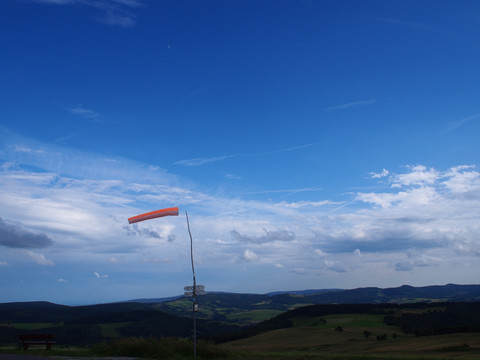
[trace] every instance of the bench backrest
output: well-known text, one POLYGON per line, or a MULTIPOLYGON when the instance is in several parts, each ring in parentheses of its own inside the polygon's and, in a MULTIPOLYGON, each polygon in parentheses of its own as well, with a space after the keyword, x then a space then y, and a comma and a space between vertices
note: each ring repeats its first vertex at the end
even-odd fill
POLYGON ((49 340, 53 340, 53 335, 51 334, 20 334, 19 336, 19 340, 26 341, 45 340, 45 341, 49 340))

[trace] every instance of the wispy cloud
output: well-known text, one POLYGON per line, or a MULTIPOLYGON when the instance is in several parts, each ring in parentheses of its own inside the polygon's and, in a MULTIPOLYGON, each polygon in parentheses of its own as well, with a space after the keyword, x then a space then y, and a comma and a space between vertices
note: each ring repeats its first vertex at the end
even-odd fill
MULTIPOLYGON (((298 273, 312 284, 320 276, 328 282, 329 274, 335 276, 335 281, 357 281, 357 285, 374 284, 387 276, 406 282, 418 269, 432 267, 448 281, 455 281, 454 274, 461 274, 457 281, 473 281, 475 271, 451 271, 459 266, 476 267, 480 253, 480 172, 472 165, 461 165, 442 170, 423 165, 403 166, 400 171, 385 169, 371 175, 371 181, 383 183, 380 189, 356 193, 352 202, 344 203, 329 199, 300 201, 248 200, 196 191, 177 178, 153 167, 124 161, 98 161, 88 153, 72 152, 61 162, 47 160, 62 153, 60 148, 28 143, 18 143, 19 147, 30 149, 42 148, 44 152, 13 152, 14 146, 0 152, 0 158, 11 165, 0 168, 0 210, 3 247, 8 253, 8 268, 22 265, 26 257, 34 264, 57 267, 66 262, 84 270, 82 263, 95 268, 100 280, 107 272, 113 279, 120 262, 122 274, 142 274, 149 278, 153 263, 158 266, 157 271, 173 276, 189 269, 189 243, 186 239, 184 218, 178 217, 131 226, 127 224, 127 217, 162 206, 177 205, 188 210, 195 242, 195 255, 205 272, 218 274, 215 279, 218 288, 228 288, 231 275, 237 276, 242 263, 248 262, 248 269, 264 274, 266 265, 271 269, 265 276, 280 276, 286 285, 298 284, 298 273), (110 167, 100 177, 92 167, 105 167, 108 163, 110 167), (78 169, 70 169, 69 163, 77 163, 78 169), (22 219, 22 225, 14 223, 12 219, 22 219), (331 206, 337 206, 334 214, 331 206)), ((238 291, 256 291, 246 285, 238 291)), ((312 193, 306 198, 317 199, 316 194, 312 193)), ((69 272, 71 278, 81 276, 69 272)))
POLYGON ((248 156, 264 156, 282 153, 287 152, 295 151, 311 147, 315 145, 317 145, 320 143, 307 143, 309 144, 305 144, 286 148, 275 150, 259 153, 251 154, 248 156))
POLYGON ((97 278, 108 278, 108 274, 101 274, 97 272, 94 272, 93 275, 97 278))
POLYGON ((132 10, 139 7, 144 6, 144 2, 140 0, 32 0, 36 3, 54 5, 74 5, 90 7, 101 11, 102 15, 96 18, 98 21, 113 26, 130 27, 135 25, 136 16, 132 10))
POLYGON ((237 157, 234 155, 228 155, 224 156, 220 156, 207 158, 197 158, 181 160, 174 163, 175 165, 190 166, 200 166, 211 163, 225 160, 230 158, 237 157))
POLYGON ((241 180, 242 178, 243 177, 234 174, 228 173, 229 174, 225 174, 225 178, 235 180, 241 180))
POLYGON ((320 201, 309 201, 287 202, 281 202, 285 207, 297 209, 301 208, 310 207, 323 207, 333 205, 341 205, 345 203, 343 202, 334 201, 328 200, 322 200, 320 201))
POLYGON ((370 100, 366 100, 351 102, 339 105, 332 106, 324 109, 325 111, 330 112, 341 110, 345 110, 351 108, 359 107, 373 104, 377 102, 377 99, 368 99, 370 100))
POLYGON ((41 149, 37 149, 24 146, 16 145, 12 145, 14 146, 9 146, 14 152, 21 153, 25 153, 44 154, 45 152, 45 150, 41 149))
POLYGON ((265 190, 257 191, 247 192, 247 194, 256 194, 277 193, 295 193, 310 192, 314 192, 323 190, 322 188, 316 187, 311 187, 307 188, 301 188, 281 189, 277 189, 265 190))
POLYGON ((99 121, 100 117, 99 113, 95 111, 90 109, 86 109, 83 105, 79 105, 73 108, 67 108, 68 111, 73 114, 81 116, 87 119, 90 119, 95 121, 99 121))
POLYGON ((460 120, 447 123, 446 127, 443 132, 443 133, 447 133, 455 130, 461 127, 474 120, 476 120, 480 118, 480 114, 476 114, 460 119, 460 120))
POLYGON ((258 153, 244 154, 226 155, 204 158, 196 158, 181 160, 174 163, 175 165, 190 166, 200 166, 211 163, 216 162, 222 161, 227 159, 243 157, 257 157, 268 156, 277 154, 282 153, 295 151, 311 147, 319 143, 310 143, 292 147, 258 153))

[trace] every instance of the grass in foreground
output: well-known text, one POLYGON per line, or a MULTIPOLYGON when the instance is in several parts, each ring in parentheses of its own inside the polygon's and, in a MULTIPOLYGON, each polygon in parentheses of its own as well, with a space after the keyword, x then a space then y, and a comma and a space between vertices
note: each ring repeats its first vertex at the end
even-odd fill
MULTIPOLYGON (((322 325, 316 326, 281 329, 226 344, 216 345, 202 341, 197 342, 197 359, 247 360, 268 360, 272 359, 287 360, 442 360, 454 358, 464 360, 480 359, 480 339, 478 333, 456 334, 423 337, 401 336, 378 340, 373 336, 366 338, 361 332, 362 326, 347 328, 340 332, 331 328, 326 328, 322 325)), ((123 356, 153 360, 162 359, 193 359, 193 344, 190 339, 178 338, 123 338, 98 344, 90 348, 63 348, 57 345, 51 352, 37 347, 27 351, 18 350, 13 346, 6 348, 0 348, 0 352, 48 356, 60 356, 80 358, 123 356)), ((339 319, 341 323, 353 325, 369 323, 374 319, 360 317, 347 322, 345 318, 339 319)), ((331 326, 338 324, 330 319, 331 326)))
MULTIPOLYGON (((102 356, 123 356, 138 357, 152 359, 188 359, 193 357, 193 343, 190 339, 176 338, 167 338, 157 339, 151 338, 147 339, 141 338, 123 338, 125 339, 114 340, 108 343, 102 343, 95 346, 92 350, 95 354, 102 356)), ((221 349, 210 343, 199 341, 197 344, 197 356, 202 359, 218 359, 227 357, 227 351, 221 349)))

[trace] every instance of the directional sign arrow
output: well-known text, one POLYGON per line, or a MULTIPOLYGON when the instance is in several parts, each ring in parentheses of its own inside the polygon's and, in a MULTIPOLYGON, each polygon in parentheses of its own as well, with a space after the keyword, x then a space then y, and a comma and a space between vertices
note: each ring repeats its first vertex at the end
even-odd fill
MULTIPOLYGON (((197 291, 201 290, 204 291, 205 289, 205 285, 196 285, 196 289, 197 291)), ((184 291, 192 291, 194 290, 194 286, 185 286, 184 289, 184 291)))

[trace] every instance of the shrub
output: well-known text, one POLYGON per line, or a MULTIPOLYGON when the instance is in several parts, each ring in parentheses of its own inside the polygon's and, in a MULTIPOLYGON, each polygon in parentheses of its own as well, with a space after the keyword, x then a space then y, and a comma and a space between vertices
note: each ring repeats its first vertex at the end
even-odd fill
POLYGON ((373 333, 367 330, 364 330, 363 334, 365 338, 367 338, 371 336, 372 334, 373 333))
POLYGON ((377 335, 376 339, 379 340, 386 340, 387 338, 387 334, 383 333, 385 334, 379 335, 377 335))

